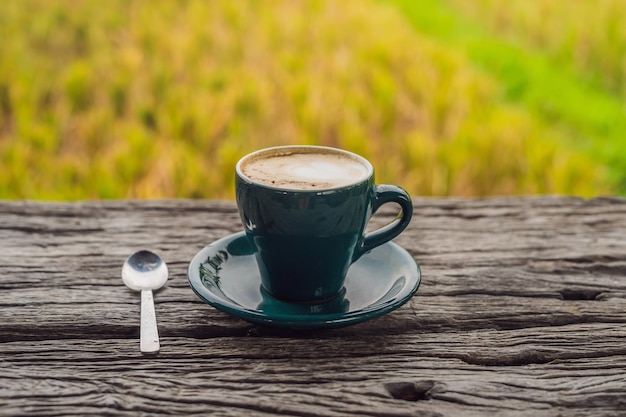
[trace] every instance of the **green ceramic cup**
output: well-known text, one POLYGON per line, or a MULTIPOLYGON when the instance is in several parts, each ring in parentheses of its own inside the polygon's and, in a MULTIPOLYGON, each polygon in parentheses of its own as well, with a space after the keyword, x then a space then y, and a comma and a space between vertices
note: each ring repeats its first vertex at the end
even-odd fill
POLYGON ((413 208, 411 199, 406 191, 396 185, 375 185, 374 180, 374 169, 366 159, 347 151, 327 147, 307 146, 284 146, 264 149, 244 156, 236 166, 236 198, 240 216, 258 264, 262 285, 267 292, 278 299, 294 302, 317 302, 334 298, 340 295, 349 266, 370 250, 393 239, 405 229, 411 220, 413 208), (372 215, 385 203, 397 203, 402 211, 391 224, 374 231, 366 232, 366 227, 372 215))

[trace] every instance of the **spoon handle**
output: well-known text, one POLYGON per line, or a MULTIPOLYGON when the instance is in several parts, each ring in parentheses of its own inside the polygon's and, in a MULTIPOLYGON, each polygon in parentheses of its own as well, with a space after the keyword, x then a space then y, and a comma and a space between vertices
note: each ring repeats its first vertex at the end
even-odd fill
POLYGON ((160 347, 159 338, 156 320, 156 316, 152 291, 150 290, 141 290, 141 313, 140 336, 140 349, 142 353, 154 353, 159 351, 160 347))

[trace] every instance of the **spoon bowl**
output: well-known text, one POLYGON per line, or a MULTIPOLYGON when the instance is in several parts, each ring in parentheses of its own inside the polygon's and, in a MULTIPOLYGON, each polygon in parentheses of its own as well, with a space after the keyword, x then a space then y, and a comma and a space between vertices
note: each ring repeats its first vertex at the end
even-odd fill
POLYGON ((140 250, 129 257, 124 263, 122 269, 122 279, 126 286, 131 289, 137 291, 141 291, 141 314, 140 337, 140 350, 144 353, 154 353, 160 351, 160 346, 152 291, 160 288, 167 282, 168 276, 168 269, 166 263, 156 254, 147 250, 140 250))
POLYGON ((160 288, 167 282, 168 276, 168 268, 164 261, 156 254, 148 250, 141 250, 131 255, 126 261, 123 266, 122 273, 122 278, 126 286, 136 291, 149 290, 155 290, 160 288))

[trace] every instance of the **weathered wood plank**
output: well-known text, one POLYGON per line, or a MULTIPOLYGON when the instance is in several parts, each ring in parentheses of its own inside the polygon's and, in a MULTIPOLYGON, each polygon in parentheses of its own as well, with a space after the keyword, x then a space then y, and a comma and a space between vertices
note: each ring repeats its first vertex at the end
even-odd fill
MULTIPOLYGON (((420 261, 424 277, 419 293, 406 305, 387 316, 351 327, 329 331, 298 332, 257 327, 217 311, 198 300, 187 285, 186 270, 190 258, 207 243, 242 229, 233 202, 187 201, 123 201, 64 203, 0 202, 0 415, 171 414, 204 415, 211 409, 218 415, 536 415, 616 415, 626 408, 626 200, 617 198, 583 200, 574 198, 538 197, 476 200, 450 199, 416 199, 414 221, 397 241, 420 261), (139 247, 157 250, 169 264, 171 280, 155 297, 163 350, 157 357, 142 357, 138 351, 139 298, 123 286, 119 275, 123 259, 139 247)), ((396 214, 389 208, 374 220, 374 225, 388 221, 396 214)))
MULTIPOLYGON (((0 395, 7 389, 28 394, 12 400, 12 405, 36 414, 47 415, 55 409, 49 398, 52 394, 59 399, 57 405, 67 407, 68 403, 117 411, 157 413, 161 410, 182 411, 191 404, 190 413, 206 412, 210 406, 234 407, 238 413, 256 411, 272 413, 282 410, 288 415, 414 415, 418 412, 451 413, 462 411, 470 415, 527 415, 531 412, 554 416, 555 409, 577 411, 578 415, 596 415, 626 406, 624 394, 626 355, 554 361, 543 365, 503 366, 482 366, 468 363, 451 355, 437 353, 449 339, 414 345, 410 340, 360 339, 356 337, 336 343, 314 339, 237 338, 225 337, 205 340, 201 345, 196 339, 166 339, 168 350, 155 358, 141 358, 135 351, 136 345, 128 340, 109 340, 102 343, 88 343, 72 340, 19 347, 12 359, 0 372, 0 395), (403 393, 405 400, 394 399, 403 393), (68 367, 68 356, 74 359, 68 367)), ((461 352, 463 342, 477 335, 468 335, 455 342, 461 352)))

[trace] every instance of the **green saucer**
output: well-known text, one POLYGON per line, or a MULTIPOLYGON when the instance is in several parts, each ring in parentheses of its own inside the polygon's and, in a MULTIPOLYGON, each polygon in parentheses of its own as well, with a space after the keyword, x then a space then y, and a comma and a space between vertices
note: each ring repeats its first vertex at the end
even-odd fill
POLYGON ((391 242, 382 245, 365 254, 350 267, 342 292, 336 297, 328 301, 319 303, 291 303, 274 298, 261 287, 261 281, 254 253, 243 231, 221 239, 207 246, 194 256, 188 268, 188 278, 193 291, 205 302, 220 310, 251 322, 271 326, 305 329, 310 328, 331 328, 351 325, 383 315, 396 309, 408 301, 418 289, 421 278, 419 265, 408 252, 396 244, 391 242))

